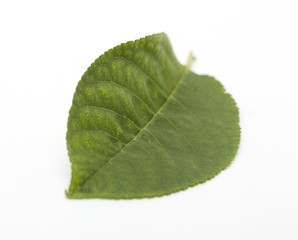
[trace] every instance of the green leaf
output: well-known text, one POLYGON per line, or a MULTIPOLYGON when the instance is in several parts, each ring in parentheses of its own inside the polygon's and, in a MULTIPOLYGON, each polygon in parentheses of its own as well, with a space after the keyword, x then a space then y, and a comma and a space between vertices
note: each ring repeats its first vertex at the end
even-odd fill
POLYGON ((190 64, 183 66, 177 61, 167 36, 163 33, 151 35, 138 40, 125 43, 108 51, 97 59, 87 70, 78 84, 69 114, 67 138, 67 144, 70 160, 72 164, 72 177, 70 187, 66 194, 68 198, 108 198, 112 199, 154 197, 172 193, 203 182, 212 178, 229 165, 236 153, 240 139, 239 116, 238 109, 232 97, 226 93, 222 85, 212 77, 204 75, 198 75, 189 70, 190 64))

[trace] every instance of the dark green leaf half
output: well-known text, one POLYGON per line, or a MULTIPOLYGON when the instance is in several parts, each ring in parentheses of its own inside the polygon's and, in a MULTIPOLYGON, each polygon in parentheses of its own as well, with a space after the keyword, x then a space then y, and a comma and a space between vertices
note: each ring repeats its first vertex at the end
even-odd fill
POLYGON ((69 112, 67 142, 68 151, 72 167, 72 175, 71 184, 67 193, 68 198, 138 198, 159 196, 172 193, 203 182, 213 177, 228 166, 236 154, 240 138, 239 117, 238 109, 232 97, 226 93, 222 85, 212 77, 204 75, 198 75, 189 70, 188 66, 181 65, 176 58, 166 34, 162 33, 152 35, 138 40, 125 43, 108 51, 97 59, 87 70, 78 84, 73 100, 73 104, 69 112))

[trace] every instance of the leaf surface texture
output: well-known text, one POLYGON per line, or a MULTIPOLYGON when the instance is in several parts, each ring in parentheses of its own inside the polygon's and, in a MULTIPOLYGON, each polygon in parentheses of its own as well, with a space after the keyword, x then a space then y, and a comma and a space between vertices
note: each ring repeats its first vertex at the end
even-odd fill
POLYGON ((71 184, 67 192, 68 198, 109 198, 113 199, 153 197, 172 193, 203 182, 213 177, 228 166, 236 154, 240 139, 239 116, 238 109, 232 97, 226 93, 222 85, 215 78, 205 75, 197 75, 177 61, 168 38, 165 33, 151 35, 138 40, 122 44, 108 51, 98 58, 87 70, 78 84, 69 113, 67 137, 67 146, 72 168, 72 175, 71 184))

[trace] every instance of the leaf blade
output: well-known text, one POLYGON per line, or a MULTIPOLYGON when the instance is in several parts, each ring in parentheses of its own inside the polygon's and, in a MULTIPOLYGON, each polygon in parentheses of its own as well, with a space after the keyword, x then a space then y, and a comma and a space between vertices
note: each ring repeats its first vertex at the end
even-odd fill
MULTIPOLYGON (((144 112, 145 104, 140 101, 132 94, 122 95, 114 89, 109 90, 114 96, 109 95, 110 102, 131 99, 123 105, 131 109, 135 116, 128 111, 122 114, 129 117, 139 127, 139 131, 122 147, 110 146, 114 153, 110 154, 101 150, 99 158, 106 157, 96 169, 83 171, 84 161, 80 164, 72 162, 72 181, 68 194, 68 198, 127 198, 150 197, 171 193, 205 181, 216 174, 228 165, 233 158, 237 150, 240 136, 238 110, 233 99, 229 95, 224 93, 222 85, 214 79, 207 76, 200 76, 188 71, 186 67, 179 64, 170 47, 165 52, 164 45, 171 46, 165 34, 151 36, 135 41, 120 45, 121 52, 117 46, 95 61, 109 65, 109 60, 114 64, 115 55, 126 53, 126 59, 136 55, 137 47, 144 49, 138 45, 151 44, 153 39, 157 39, 154 46, 150 45, 152 52, 159 55, 155 55, 155 62, 164 62, 161 68, 170 69, 171 74, 164 70, 163 75, 156 78, 160 86, 170 86, 172 90, 164 89, 168 95, 164 102, 157 101, 157 107, 151 104, 153 115, 149 116, 149 112, 144 112), (226 117, 233 116, 233 127, 231 131, 226 131, 223 136, 207 127, 212 117, 226 117), (209 94, 213 95, 216 87, 222 99, 216 105, 208 104, 205 100, 210 98, 209 94), (236 106, 230 115, 225 111, 219 116, 212 111, 224 109, 221 103, 229 102, 229 106, 236 106), (222 143, 215 140, 218 136, 222 137, 222 141, 232 142, 225 136, 233 136, 233 148, 229 149, 222 143), (227 157, 222 162, 223 156, 216 156, 224 165, 213 166, 216 162, 212 152, 222 154, 227 157), (222 147, 225 151, 221 152, 217 149, 205 150, 213 146, 215 141, 217 146, 222 147), (202 93, 196 89, 201 88, 201 92, 207 96, 198 98, 197 93, 202 93), (203 107, 198 107, 196 103, 200 100, 203 107), (203 112, 203 120, 196 115, 203 112), (192 141, 200 143, 198 148, 192 141), (188 87, 195 88, 192 93, 188 87), (204 134, 200 140, 200 132, 204 134), (145 118, 140 120, 142 113, 145 118), (191 161, 185 160, 187 156, 191 161), (211 167, 212 171, 206 171, 211 167), (212 137, 207 137, 212 133, 212 137), (113 98, 116 94, 117 99, 113 98)), ((133 75, 130 68, 128 76, 131 78, 125 78, 125 66, 117 61, 118 66, 114 67, 115 74, 111 72, 108 76, 113 76, 114 81, 120 81, 124 84, 130 81, 129 87, 133 88, 131 82, 144 81, 148 87, 149 80, 144 78, 148 77, 149 73, 142 75, 133 75), (119 76, 114 77, 117 71, 119 76)), ((156 95, 162 96, 164 93, 157 88, 152 87, 147 89, 137 87, 131 91, 138 91, 139 98, 147 95, 153 102, 157 99, 156 95)), ((211 122, 211 126, 219 127, 226 124, 223 120, 211 122)), ((71 148, 73 144, 67 144, 71 161, 73 152, 71 148)), ((68 132, 71 132, 71 123, 73 118, 70 112, 68 132)), ((90 73, 91 66, 82 78, 81 82, 88 81, 83 78, 90 73)), ((92 104, 105 103, 104 99, 97 101, 93 99, 92 104)), ((87 141, 86 149, 90 151, 92 143, 87 141)), ((150 75, 156 75, 155 68, 150 68, 150 75)), ((98 95, 90 94, 94 97, 109 92, 99 91, 98 95)), ((79 100, 83 102, 89 98, 88 89, 84 100, 79 100)), ((67 137, 68 143, 72 141, 69 133, 67 137)), ((141 70, 150 64, 145 60, 145 64, 141 70)), ((115 110, 115 106, 108 105, 110 109, 115 110)), ((157 69, 157 75, 161 73, 161 69, 157 69)), ((97 147, 101 145, 93 139, 97 147)), ((90 160, 96 162, 97 156, 90 160)), ((137 57, 134 61, 141 64, 137 57)), ((122 111, 119 107, 115 112, 122 111)), ((150 102, 145 97, 143 101, 150 102)), ((80 82, 77 91, 81 88, 80 82)), ((144 55, 140 58, 144 60, 144 55)))

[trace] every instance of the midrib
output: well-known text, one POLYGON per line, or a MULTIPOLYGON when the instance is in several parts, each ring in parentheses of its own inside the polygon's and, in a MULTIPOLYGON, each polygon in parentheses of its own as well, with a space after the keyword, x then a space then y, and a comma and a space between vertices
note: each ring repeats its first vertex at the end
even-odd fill
POLYGON ((153 116, 147 124, 138 132, 136 136, 129 141, 122 149, 113 156, 102 166, 94 173, 86 179, 83 183, 79 188, 85 187, 84 186, 85 184, 96 175, 103 169, 116 157, 124 151, 130 144, 132 142, 153 122, 158 115, 164 108, 170 100, 170 99, 175 93, 178 88, 185 77, 186 75, 189 71, 191 64, 194 59, 192 54, 190 52, 188 59, 187 66, 186 64, 185 69, 179 80, 177 82, 175 86, 165 101, 159 109, 153 116))

